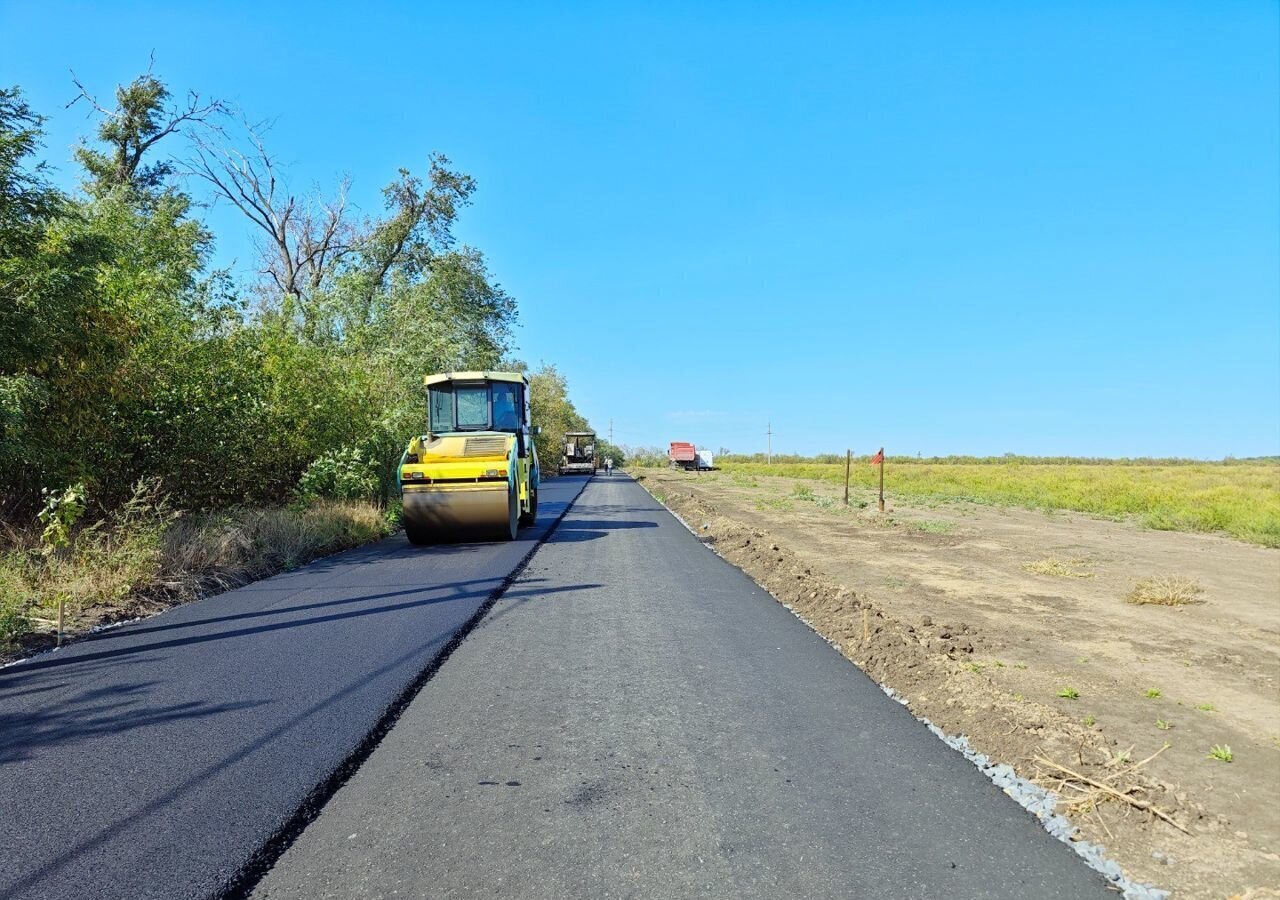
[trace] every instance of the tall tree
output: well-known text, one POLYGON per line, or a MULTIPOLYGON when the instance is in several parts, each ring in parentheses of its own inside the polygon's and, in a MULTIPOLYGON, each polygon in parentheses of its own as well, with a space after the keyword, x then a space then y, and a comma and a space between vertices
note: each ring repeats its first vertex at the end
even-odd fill
POLYGON ((99 197, 124 188, 143 197, 163 193, 176 169, 173 161, 165 157, 148 159, 148 155, 159 142, 185 128, 209 121, 210 117, 226 111, 225 104, 218 100, 206 101, 193 91, 188 94, 184 103, 175 103, 167 86, 149 70, 126 85, 116 87, 114 107, 103 106, 73 74, 73 81, 79 92, 68 107, 83 101, 100 117, 96 136, 103 146, 100 150, 83 143, 76 151, 77 158, 88 174, 86 186, 91 195, 99 197))
POLYGON ((261 270, 280 301, 284 320, 298 324, 309 339, 325 338, 327 326, 341 326, 334 315, 353 317, 357 322, 370 316, 369 309, 397 276, 409 284, 428 277, 434 259, 453 245, 452 227, 460 208, 467 203, 475 187, 471 178, 452 169, 447 157, 431 155, 426 182, 403 168, 383 192, 386 213, 381 219, 354 220, 346 198, 350 182, 345 178, 332 197, 301 197, 290 190, 265 144, 261 128, 242 120, 235 127, 244 137, 234 138, 227 127, 205 131, 198 139, 188 170, 211 185, 215 195, 233 204, 267 240, 261 270), (340 311, 330 308, 336 292, 340 311))
POLYGON ((530 373, 530 400, 532 421, 542 429, 535 441, 539 457, 545 471, 554 471, 560 460, 566 432, 590 430, 589 423, 576 409, 569 397, 567 380, 554 365, 543 364, 539 369, 530 373))
POLYGON ((18 88, 0 89, 0 469, 6 473, 0 492, 12 499, 31 499, 48 474, 66 462, 68 453, 47 447, 46 426, 68 390, 85 392, 91 375, 77 363, 84 348, 100 348, 106 342, 94 319, 100 308, 97 286, 98 267, 108 254, 105 242, 85 229, 74 203, 47 183, 44 164, 31 161, 41 142, 43 118, 31 110, 18 88))

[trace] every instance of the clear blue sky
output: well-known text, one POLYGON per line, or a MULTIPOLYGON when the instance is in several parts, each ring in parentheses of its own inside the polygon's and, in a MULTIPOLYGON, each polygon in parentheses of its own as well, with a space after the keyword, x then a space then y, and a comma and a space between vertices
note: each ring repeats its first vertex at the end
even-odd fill
MULTIPOLYGON (((71 182, 70 145, 88 126, 81 111, 62 109, 73 94, 68 69, 102 93, 140 73, 154 48, 157 72, 177 90, 192 88, 239 103, 253 118, 276 117, 271 144, 299 187, 331 185, 349 172, 357 202, 372 211, 398 165, 423 171, 429 151, 443 151, 480 184, 457 233, 485 251, 500 282, 520 301, 519 355, 560 366, 582 411, 624 444, 661 444, 677 439, 742 451, 764 450, 766 422, 772 421, 775 452, 868 451, 884 443, 890 452, 1225 456, 1280 453, 1280 6, 1261 2, 565 5, 534 14, 530 4, 306 4, 77 4, 0 0, 0 82, 20 84, 50 120, 48 153, 71 182)), ((212 211, 221 262, 252 263, 246 227, 227 211, 212 211)))

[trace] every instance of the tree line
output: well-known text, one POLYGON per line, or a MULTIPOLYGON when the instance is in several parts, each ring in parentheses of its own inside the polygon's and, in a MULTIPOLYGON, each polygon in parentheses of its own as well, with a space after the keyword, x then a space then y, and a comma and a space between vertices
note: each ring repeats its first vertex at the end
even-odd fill
MULTIPOLYGON (((158 479, 175 504, 188 508, 281 504, 306 493, 388 501, 393 495, 397 462, 408 436, 422 429, 426 410, 420 379, 428 372, 508 367, 517 303, 495 280, 480 250, 457 243, 452 229, 477 187, 443 155, 431 155, 420 173, 402 168, 385 185, 377 214, 359 214, 348 201, 346 182, 327 195, 297 193, 269 148, 269 135, 223 103, 192 93, 178 98, 150 70, 102 102, 78 82, 76 102, 90 109, 96 129, 75 151, 82 185, 72 192, 54 187, 48 162, 41 159, 44 119, 17 87, 0 90, 0 511, 12 518, 37 506, 42 491, 81 482, 104 509, 129 497, 139 479, 158 479), (246 285, 211 264, 215 236, 200 216, 207 198, 233 205, 261 247, 257 279, 246 285)), ((544 461, 554 467, 561 433, 587 425, 570 402, 564 377, 552 366, 533 376, 532 400, 544 461)))

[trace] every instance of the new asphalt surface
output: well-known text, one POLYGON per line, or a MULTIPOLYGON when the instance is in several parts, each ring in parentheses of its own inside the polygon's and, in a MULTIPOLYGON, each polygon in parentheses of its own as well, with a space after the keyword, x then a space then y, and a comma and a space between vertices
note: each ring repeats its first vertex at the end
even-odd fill
POLYGON ((620 897, 1104 898, 1116 896, 1076 856, 787 610, 708 549, 629 478, 594 478, 519 577, 408 706, 386 737, 256 886, 259 900, 451 897, 607 898, 620 897))
MULTIPOLYGON (((564 478, 543 485, 539 523, 510 543, 414 548, 401 535, 108 632, 0 671, 0 898, 167 898, 216 897, 237 881, 251 861, 355 752, 470 621, 489 603, 583 487, 585 478, 564 478)), ((515 593, 541 591, 542 578, 534 576, 515 593)), ((572 592, 557 581, 558 596, 572 592)))

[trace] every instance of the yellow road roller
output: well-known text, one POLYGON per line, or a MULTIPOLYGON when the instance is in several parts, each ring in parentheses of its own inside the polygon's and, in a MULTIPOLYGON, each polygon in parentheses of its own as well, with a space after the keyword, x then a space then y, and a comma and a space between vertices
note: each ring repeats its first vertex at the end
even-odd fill
POLYGON ((519 526, 533 524, 537 516, 539 465, 532 437, 539 431, 529 423, 529 382, 526 374, 514 372, 454 372, 426 376, 428 433, 411 439, 400 462, 399 476, 403 503, 402 524, 411 543, 422 544, 488 539, 514 540, 519 526))

